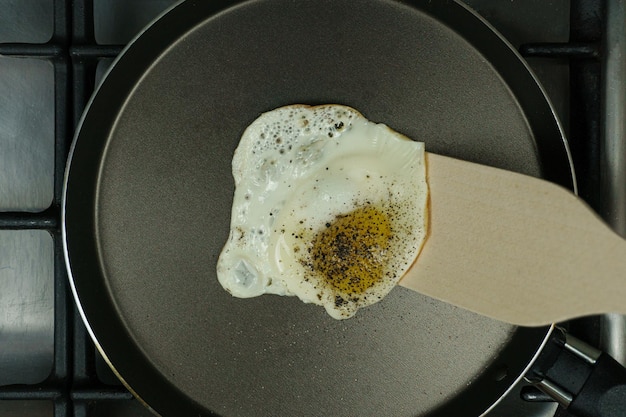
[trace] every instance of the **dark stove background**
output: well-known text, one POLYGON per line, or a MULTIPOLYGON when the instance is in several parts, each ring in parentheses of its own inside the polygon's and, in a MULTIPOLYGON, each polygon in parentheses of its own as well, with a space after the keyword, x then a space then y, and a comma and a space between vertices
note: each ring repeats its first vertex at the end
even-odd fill
MULTIPOLYGON (((176 1, 168 0, 0 0, 0 74, 0 415, 9 417, 48 416, 146 416, 151 415, 120 384, 92 344, 71 298, 63 258, 60 230, 60 207, 64 167, 74 129, 91 94, 122 47, 152 19, 176 1)), ((598 175, 598 140, 600 133, 600 88, 599 45, 602 29, 602 2, 577 0, 528 0, 524 1, 464 0, 504 34, 507 39, 522 51, 544 85, 570 138, 582 196, 598 208, 599 197, 594 189, 598 175)), ((555 405, 525 403, 519 400, 519 388, 488 416, 493 417, 549 416, 554 414, 555 405)), ((598 344, 600 328, 598 319, 584 319, 571 324, 572 332, 593 344, 598 344)))

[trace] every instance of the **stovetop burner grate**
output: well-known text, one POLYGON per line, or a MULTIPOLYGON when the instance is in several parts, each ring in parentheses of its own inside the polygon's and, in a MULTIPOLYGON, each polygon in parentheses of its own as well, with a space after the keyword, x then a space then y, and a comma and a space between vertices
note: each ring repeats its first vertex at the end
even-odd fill
MULTIPOLYGON (((47 44, 0 44, 0 55, 46 59, 54 65, 54 174, 53 201, 49 208, 39 213, 16 212, 0 214, 0 230, 45 230, 51 234, 54 244, 54 347, 53 366, 49 377, 39 384, 5 386, 0 388, 0 400, 46 400, 52 402, 54 417, 75 417, 93 415, 98 403, 104 402, 133 400, 133 396, 118 382, 112 385, 102 381, 115 382, 114 377, 99 376, 97 370, 102 368, 101 363, 73 302, 69 287, 63 252, 60 215, 65 165, 74 129, 94 88, 96 67, 99 59, 118 56, 123 46, 96 44, 94 33, 93 0, 80 0, 69 2, 62 0, 54 0, 53 36, 47 44)), ((150 415, 142 406, 133 407, 133 415, 150 415)), ((106 405, 99 415, 105 415, 106 405)))
POLYGON ((569 102, 570 118, 568 139, 576 172, 580 196, 584 199, 598 212, 602 210, 598 186, 600 179, 600 153, 601 133, 600 129, 601 111, 601 49, 604 8, 602 1, 586 0, 572 0, 570 6, 570 41, 566 43, 546 43, 521 45, 520 52, 524 57, 565 58, 569 60, 570 70, 570 98, 569 102))
MULTIPOLYGON (((46 44, 8 43, 0 44, 0 55, 36 58, 51 62, 54 70, 54 174, 53 201, 49 208, 39 213, 17 212, 0 212, 0 230, 45 230, 52 236, 54 244, 54 352, 52 372, 44 382, 30 385, 13 385, 0 387, 0 400, 44 400, 52 403, 54 417, 69 417, 105 415, 110 408, 98 404, 133 402, 133 397, 111 374, 107 377, 106 369, 87 333, 72 299, 64 260, 60 221, 63 183, 66 161, 74 129, 96 84, 96 71, 99 60, 118 56, 123 45, 102 45, 97 43, 94 28, 94 0, 53 0, 54 21, 52 39, 46 44)), ((570 43, 523 44, 519 50, 527 58, 543 57, 569 60, 570 66, 569 135, 581 196, 597 209, 599 204, 597 188, 599 174, 600 112, 600 44, 602 35, 603 3, 592 0, 572 0, 570 6, 570 43)), ((598 342, 599 334, 597 320, 583 319, 571 323, 570 331, 592 343, 598 342)), ((138 405, 128 414, 121 413, 117 415, 151 415, 138 405)))

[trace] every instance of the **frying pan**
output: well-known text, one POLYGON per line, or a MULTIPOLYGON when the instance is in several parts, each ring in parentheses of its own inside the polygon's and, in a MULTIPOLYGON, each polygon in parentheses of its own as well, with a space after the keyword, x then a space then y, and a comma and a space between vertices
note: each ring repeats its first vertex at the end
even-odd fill
POLYGON ((483 317, 396 287, 386 299, 346 321, 334 321, 321 309, 288 297, 267 296, 244 300, 231 297, 218 285, 214 266, 228 234, 233 185, 229 161, 245 127, 263 112, 290 103, 338 103, 355 107, 371 120, 384 123, 410 137, 425 142, 429 151, 541 177, 574 189, 572 168, 561 128, 541 87, 519 56, 485 21, 461 4, 451 1, 398 2, 383 0, 328 0, 295 2, 291 0, 254 0, 242 3, 188 0, 173 7, 132 42, 117 60, 83 114, 71 151, 64 193, 63 228, 67 265, 79 310, 99 350, 123 382, 152 409, 165 416, 358 415, 431 416, 478 415, 486 411, 523 376, 553 328, 518 328, 483 317))

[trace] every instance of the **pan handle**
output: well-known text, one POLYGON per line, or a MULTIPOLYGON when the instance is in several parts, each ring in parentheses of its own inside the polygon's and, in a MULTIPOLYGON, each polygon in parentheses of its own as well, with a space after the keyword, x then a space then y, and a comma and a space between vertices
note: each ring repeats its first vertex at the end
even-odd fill
POLYGON ((526 380, 556 401, 574 416, 583 417, 624 417, 626 413, 626 369, 607 354, 596 349, 566 333, 563 329, 558 328, 527 375, 526 380))

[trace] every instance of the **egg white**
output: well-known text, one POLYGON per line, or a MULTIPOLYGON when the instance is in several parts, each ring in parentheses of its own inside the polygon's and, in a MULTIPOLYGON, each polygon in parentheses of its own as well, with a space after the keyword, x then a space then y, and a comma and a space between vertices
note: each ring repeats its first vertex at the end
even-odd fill
POLYGON ((323 305, 331 316, 338 319, 352 317, 359 308, 378 302, 395 286, 417 257, 427 235, 427 189, 423 143, 412 141, 384 125, 370 122, 354 109, 338 105, 310 106, 296 105, 280 108, 263 114, 246 129, 235 152, 232 163, 235 185, 229 238, 218 259, 217 272, 220 284, 234 296, 245 298, 264 294, 295 295, 305 302, 323 305), (346 278, 341 284, 333 283, 337 270, 353 271, 365 268, 351 263, 359 262, 379 274, 380 278, 366 288, 354 289, 346 287, 346 278), (351 259, 343 249, 341 255, 327 243, 343 239, 351 233, 354 241, 360 241, 361 255, 365 246, 366 263, 357 257, 351 259), (379 230, 377 223, 367 225, 371 213, 384 224, 384 237, 370 239, 367 231, 357 231, 360 221, 372 230, 379 230), (345 224, 349 225, 349 231, 339 230, 345 224), (366 217, 358 217, 356 213, 365 213, 366 217), (345 263, 339 270, 337 261, 345 263))

